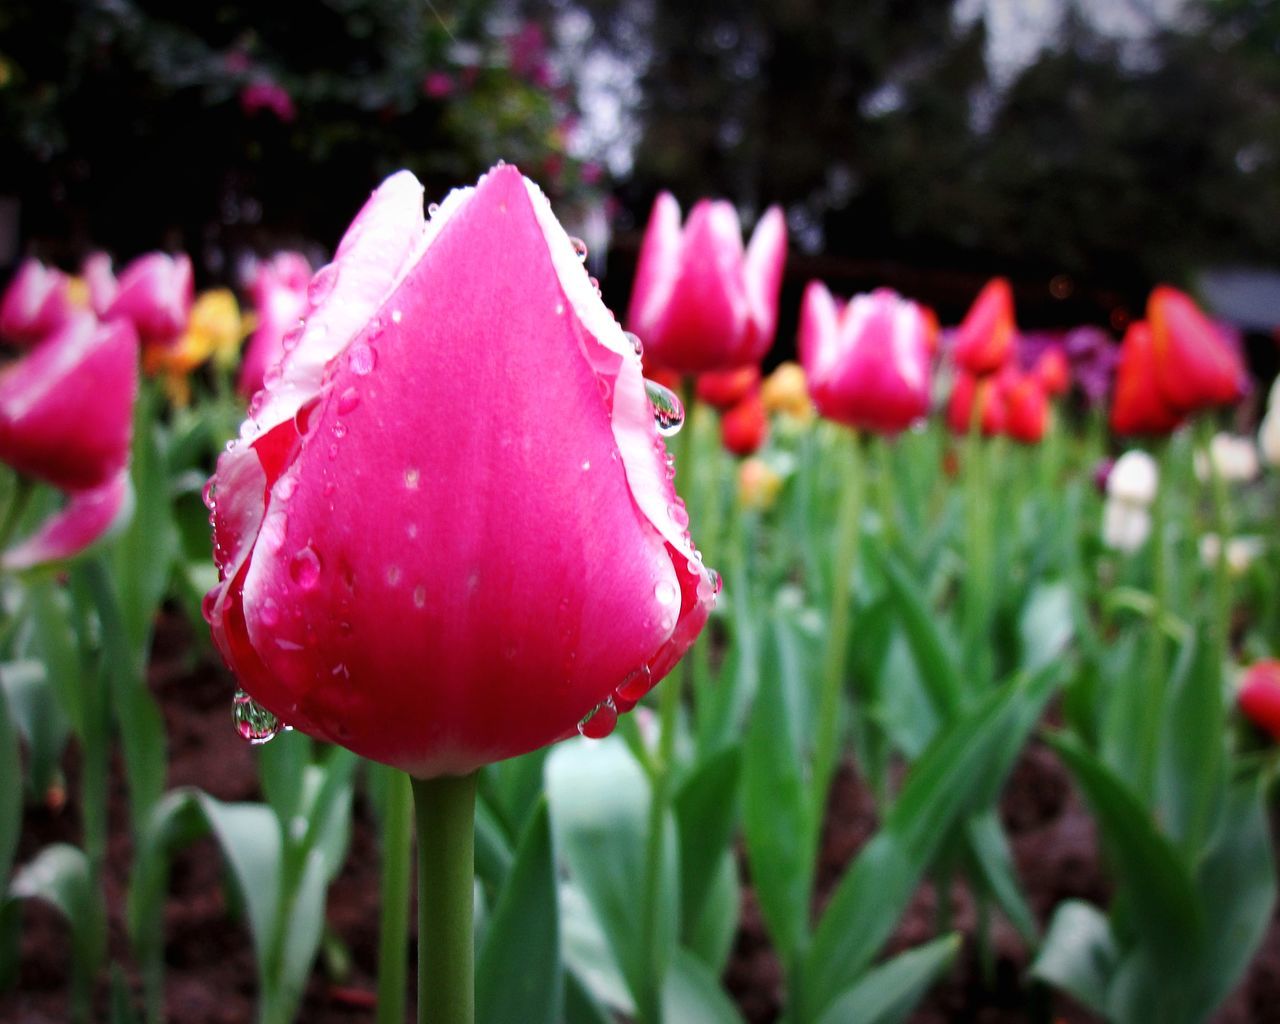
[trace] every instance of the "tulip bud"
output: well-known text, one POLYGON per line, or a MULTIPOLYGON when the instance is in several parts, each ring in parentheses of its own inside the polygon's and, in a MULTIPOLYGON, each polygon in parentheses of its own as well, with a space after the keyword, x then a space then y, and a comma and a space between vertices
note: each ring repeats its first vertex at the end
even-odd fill
POLYGON ((249 396, 262 389, 265 374, 283 358, 291 331, 294 341, 301 333, 300 320, 307 307, 307 288, 312 276, 310 264, 300 253, 281 252, 257 268, 247 288, 253 303, 257 326, 247 345, 237 386, 242 395, 249 396))
POLYGON ((1156 382, 1167 404, 1185 413, 1237 401, 1247 389, 1247 374, 1239 352, 1227 341, 1220 328, 1208 319, 1188 295, 1163 284, 1153 289, 1148 302, 1147 317, 1151 330, 1156 382))
POLYGON ((738 475, 738 492, 739 500, 743 507, 763 511, 772 507, 782 486, 782 477, 771 468, 765 460, 751 455, 740 463, 738 475))
POLYGON ((1011 355, 1016 333, 1011 285, 1006 279, 997 277, 989 281, 979 294, 956 333, 952 344, 952 357, 957 366, 972 374, 983 374, 993 372, 1006 363, 1011 355))
POLYGON ((1203 483, 1210 482, 1215 471, 1226 482, 1246 482, 1256 478, 1260 471, 1258 452, 1252 439, 1219 432, 1211 438, 1207 454, 1203 449, 1196 449, 1193 458, 1194 468, 1197 479, 1203 483))
POLYGON ((1061 396, 1066 393, 1070 386, 1070 366, 1065 351, 1059 346, 1053 346, 1044 350, 1036 361, 1032 373, 1039 382, 1044 394, 1051 397, 1061 396))
POLYGON ((1107 480, 1107 497, 1146 509, 1155 501, 1158 485, 1158 468, 1154 459, 1144 451, 1133 449, 1122 454, 1115 462, 1107 480))
POLYGON ((73 311, 68 292, 68 279, 60 270, 46 266, 36 259, 28 259, 20 267, 0 301, 0 337, 18 346, 29 346, 47 337, 64 324, 71 316, 73 311))
POLYGON ((706 373, 697 376, 696 395, 698 399, 719 410, 727 410, 741 402, 749 394, 759 388, 761 380, 760 369, 756 364, 732 370, 706 373))
POLYGON ((805 372, 799 364, 792 362, 784 362, 777 367, 761 384, 761 399, 767 413, 784 415, 804 424, 812 419, 814 411, 808 392, 805 372))
POLYGON ((1003 398, 1006 412, 1005 421, 1005 432, 1012 438, 1025 444, 1036 444, 1042 440, 1048 427, 1049 413, 1047 396, 1036 376, 1032 374, 1023 374, 1015 372, 1003 385, 1003 398))
POLYGON ((1131 323, 1122 342, 1116 373, 1110 418, 1111 427, 1119 435, 1151 434, 1160 435, 1170 433, 1181 422, 1182 416, 1168 401, 1157 384, 1154 345, 1151 330, 1146 322, 1136 321, 1131 323))
POLYGON ((141 256, 129 264, 119 278, 117 293, 101 316, 104 320, 127 319, 132 323, 144 348, 172 345, 185 329, 193 302, 193 282, 191 261, 184 253, 174 257, 158 252, 141 256))
POLYGON ((736 405, 722 414, 721 421, 722 444, 729 453, 741 456, 753 454, 763 445, 768 435, 768 421, 758 392, 752 392, 736 405))
POLYGON ((1239 707, 1246 718, 1276 741, 1280 743, 1280 660, 1262 660, 1251 665, 1244 674, 1238 694, 1239 707))

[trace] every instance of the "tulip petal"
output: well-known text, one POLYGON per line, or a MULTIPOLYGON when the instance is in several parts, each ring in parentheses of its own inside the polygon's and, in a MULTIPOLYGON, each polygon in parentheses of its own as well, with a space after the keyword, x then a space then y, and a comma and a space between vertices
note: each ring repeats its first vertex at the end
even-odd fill
POLYGON ((751 324, 753 328, 754 338, 750 345, 750 361, 757 362, 765 355, 776 333, 778 297, 781 286, 787 251, 787 238, 785 217, 780 207, 772 205, 758 222, 747 247, 743 264, 743 274, 751 324))
POLYGON ((630 329, 642 338, 653 338, 680 269, 681 229, 681 212, 677 200, 668 192, 661 192, 656 200, 642 242, 627 320, 630 329))
POLYGON ((65 274, 34 259, 28 259, 20 267, 0 301, 0 336, 14 344, 24 346, 31 345, 45 338, 64 324, 72 313, 68 292, 68 281, 65 274))
POLYGON ((132 514, 133 494, 127 470, 121 470, 114 478, 95 488, 71 494, 68 504, 63 509, 48 518, 34 534, 9 548, 2 557, 3 568, 13 571, 25 570, 34 566, 69 558, 82 551, 132 514))

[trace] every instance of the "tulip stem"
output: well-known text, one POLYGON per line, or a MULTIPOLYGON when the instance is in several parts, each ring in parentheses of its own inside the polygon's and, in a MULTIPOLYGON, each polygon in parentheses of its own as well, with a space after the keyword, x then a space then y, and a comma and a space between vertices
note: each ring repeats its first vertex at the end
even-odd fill
POLYGON ((841 472, 839 517, 837 523, 835 560, 832 572, 826 650, 820 689, 817 728, 813 752, 813 779, 812 802, 815 850, 831 779, 834 774, 839 754, 840 695, 844 680, 849 635, 852 576, 856 564, 864 494, 861 441, 857 435, 851 435, 849 444, 837 448, 841 472))
POLYGON ((418 899, 418 1024, 475 1024, 473 909, 474 865, 474 825, 477 773, 459 777, 444 776, 426 780, 412 779, 418 841, 419 894, 418 899))
POLYGON ((1224 664, 1229 658, 1231 647, 1231 589, 1228 547, 1232 526, 1230 516, 1228 492, 1225 479, 1218 462, 1213 456, 1213 428, 1206 418, 1202 434, 1204 455, 1210 477, 1214 529, 1219 539, 1214 567, 1215 629, 1214 642, 1217 646, 1219 662, 1224 664))
POLYGON ((1146 698, 1144 704, 1145 721, 1139 777, 1143 792, 1149 794, 1154 791, 1154 775, 1160 728, 1162 724, 1168 673, 1167 642, 1162 628, 1169 606, 1169 581, 1167 543, 1169 498, 1172 491, 1170 445, 1162 441, 1157 454, 1158 482, 1152 509, 1152 582, 1153 604, 1146 698))
POLYGON ((386 795, 382 826, 381 894, 378 972, 377 1024, 403 1024, 406 993, 407 951, 411 869, 413 795, 408 775, 391 769, 378 768, 386 773, 386 795))

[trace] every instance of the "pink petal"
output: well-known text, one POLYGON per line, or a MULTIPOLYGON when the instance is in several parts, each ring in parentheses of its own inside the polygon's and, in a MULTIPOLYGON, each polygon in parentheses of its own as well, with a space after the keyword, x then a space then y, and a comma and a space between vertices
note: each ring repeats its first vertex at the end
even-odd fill
POLYGON ((93 489, 73 493, 67 505, 44 522, 35 534, 19 542, 4 553, 2 561, 5 569, 16 571, 51 562, 68 559, 82 551, 131 514, 133 503, 133 494, 127 470, 121 470, 115 477, 93 489))
POLYGON ((767 352, 773 341, 776 330, 777 310, 787 251, 787 238, 785 218, 780 207, 771 206, 757 224, 747 248, 744 263, 744 278, 754 336, 751 361, 759 361, 767 352))
POLYGON ((177 339, 186 326, 193 301, 193 281, 191 260, 184 253, 177 256, 156 252, 141 256, 128 265, 120 276, 116 295, 102 314, 104 320, 124 318, 132 322, 143 346, 168 345, 177 339))
POLYGON ((60 327, 72 314, 68 292, 68 282, 65 274, 34 259, 28 259, 19 268, 0 302, 0 336, 16 345, 29 346, 43 339, 60 327))
POLYGON ((132 411, 138 385, 138 341, 128 323, 99 324, 90 313, 77 313, 57 332, 0 374, 0 458, 19 470, 67 490, 94 487, 115 476, 127 462, 132 426, 132 411))
POLYGON ((106 252, 94 252, 87 257, 82 264, 81 273, 89 289, 90 308, 101 318, 114 300, 118 292, 119 286, 113 271, 111 258, 106 252))
POLYGON ((554 741, 642 665, 659 677, 693 640, 714 597, 714 584, 697 561, 665 465, 634 352, 596 296, 545 199, 512 168, 497 168, 473 190, 451 194, 425 231, 412 217, 362 213, 338 252, 336 294, 351 267, 367 274, 365 298, 393 280, 384 300, 356 315, 345 305, 334 358, 313 381, 305 339, 285 362, 282 392, 311 379, 318 402, 288 444, 271 438, 294 427, 284 419, 243 445, 258 456, 260 472, 231 474, 240 464, 225 456, 217 478, 217 518, 257 502, 261 521, 242 561, 231 560, 212 614, 215 641, 251 693, 291 724, 422 776, 459 772, 554 741), (383 237, 364 254, 357 252, 370 234, 383 237))
POLYGON ((662 192, 655 201, 641 246, 627 320, 629 329, 645 340, 654 335, 680 270, 681 214, 677 200, 668 192, 662 192))
POLYGON ((280 253, 271 261, 261 266, 249 288, 254 304, 258 325, 247 346, 237 386, 242 394, 250 396, 262 387, 267 370, 282 361, 285 351, 284 337, 297 327, 308 306, 307 286, 311 276, 311 269, 305 258, 296 253, 280 253))

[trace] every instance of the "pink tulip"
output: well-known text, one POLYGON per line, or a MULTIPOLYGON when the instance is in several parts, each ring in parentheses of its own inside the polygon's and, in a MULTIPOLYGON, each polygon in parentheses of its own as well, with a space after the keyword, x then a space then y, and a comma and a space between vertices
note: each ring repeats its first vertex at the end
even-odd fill
POLYGON ((28 259, 20 267, 0 301, 0 336, 13 344, 25 347, 44 339, 65 323, 72 313, 68 290, 68 279, 60 270, 47 266, 35 259, 28 259))
POLYGON ((90 308, 101 318, 115 299, 119 289, 119 285, 113 271, 111 256, 104 252, 93 252, 82 263, 81 274, 88 288, 90 308))
POLYGON ((307 307, 307 287, 311 277, 311 267, 305 257, 296 252, 280 252, 269 261, 259 265, 248 287, 257 319, 257 327, 247 346, 238 383, 241 394, 249 396, 261 389, 266 372, 279 363, 284 354, 286 335, 296 328, 307 307))
POLYGON ((627 321, 655 362, 683 374, 728 369, 759 362, 772 343, 776 327, 778 299, 786 253, 786 226, 781 209, 772 206, 759 221, 745 252, 737 213, 729 202, 703 200, 695 204, 682 230, 678 202, 664 191, 655 202, 641 248, 627 321))
POLYGON ((930 324, 923 308, 887 289, 854 297, 844 308, 820 281, 809 283, 803 298, 798 346, 813 401, 822 416, 858 428, 886 434, 899 433, 923 417, 928 412, 930 395, 929 356, 930 324))
POLYGON ((3 554, 4 567, 18 569, 73 555, 99 537, 126 512, 130 493, 127 467, 132 427, 133 405, 138 386, 138 341, 128 322, 102 325, 88 312, 73 315, 65 325, 0 375, 0 458, 19 471, 70 492, 67 507, 52 516, 30 537, 3 554))
POLYGON ((128 323, 99 324, 91 314, 85 312, 74 315, 62 328, 0 374, 0 459, 26 474, 68 491, 95 487, 113 478, 127 463, 132 425, 132 409, 137 390, 137 339, 128 323))
POLYGON ((184 253, 177 256, 156 252, 142 256, 130 263, 119 277, 117 294, 101 315, 104 320, 124 318, 131 321, 144 347, 166 346, 174 342, 186 327, 194 296, 191 260, 184 253))
POLYGON ((452 192, 425 222, 420 184, 406 171, 385 181, 354 220, 331 263, 312 280, 305 329, 237 440, 221 458, 213 481, 214 551, 222 581, 205 602, 215 643, 250 695, 288 724, 424 778, 459 773, 542 746, 581 729, 595 735, 671 668, 700 632, 718 587, 691 544, 683 504, 675 493, 634 348, 598 297, 544 195, 512 167, 499 166, 472 188, 452 192))
POLYGON ((1245 671, 1238 694, 1238 704, 1246 718, 1276 741, 1280 743, 1280 661, 1268 659, 1256 662, 1245 671))

